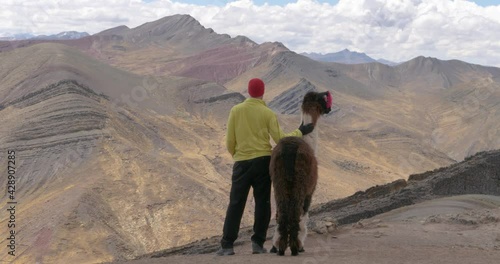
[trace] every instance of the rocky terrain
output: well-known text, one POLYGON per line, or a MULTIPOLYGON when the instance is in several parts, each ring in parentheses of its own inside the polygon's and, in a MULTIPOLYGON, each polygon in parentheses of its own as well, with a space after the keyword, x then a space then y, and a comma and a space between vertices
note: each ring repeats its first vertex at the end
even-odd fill
POLYGON ((250 242, 239 243, 235 248, 236 255, 227 257, 216 256, 212 253, 200 254, 175 254, 170 256, 155 258, 146 257, 137 260, 120 262, 115 263, 229 263, 308 263, 334 263, 338 262, 351 264, 358 263, 444 263, 448 264, 459 263, 496 263, 500 255, 500 234, 497 229, 500 221, 500 200, 498 196, 478 195, 462 195, 426 201, 418 204, 407 206, 360 221, 352 225, 343 225, 327 233, 321 234, 315 233, 309 234, 306 240, 306 251, 297 257, 286 256, 280 257, 273 254, 252 255, 250 242))
MULTIPOLYGON (((397 214, 398 210, 413 205, 418 205, 424 208, 430 202, 444 198, 464 195, 489 195, 497 198, 484 198, 485 208, 495 209, 495 216, 487 214, 475 214, 472 210, 477 207, 471 205, 465 209, 469 210, 451 218, 447 215, 442 217, 440 210, 434 210, 435 215, 429 215, 426 221, 434 223, 449 222, 474 226, 480 223, 494 223, 497 227, 500 222, 500 151, 481 152, 460 163, 420 174, 411 175, 408 181, 402 179, 384 185, 372 187, 364 191, 358 192, 351 196, 314 206, 311 210, 309 228, 317 234, 324 234, 335 233, 338 229, 352 223, 357 228, 364 228, 365 223, 380 223, 380 221, 366 220, 392 211, 392 214, 397 214)), ((161 258, 179 255, 192 255, 214 253, 219 247, 220 235, 179 247, 142 256, 136 259, 161 258)), ((251 227, 241 231, 238 245, 247 244, 252 233, 251 227)), ((271 225, 268 234, 270 240, 274 230, 274 225, 271 225)), ((481 203, 481 196, 477 200, 469 202, 481 203)), ((500 251, 500 242, 494 248, 500 251)), ((450 201, 458 199, 453 197, 450 201)))

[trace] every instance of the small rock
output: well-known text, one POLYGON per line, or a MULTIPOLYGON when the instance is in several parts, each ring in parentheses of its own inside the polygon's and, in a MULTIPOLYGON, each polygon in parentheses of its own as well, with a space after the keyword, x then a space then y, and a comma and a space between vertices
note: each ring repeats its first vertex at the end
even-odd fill
POLYGON ((328 233, 328 229, 325 227, 322 227, 314 229, 315 232, 319 234, 323 234, 328 233))
POLYGON ((355 228, 361 229, 365 227, 364 226, 362 222, 360 221, 356 223, 352 226, 355 228))
POLYGON ((335 220, 331 217, 325 217, 323 220, 326 222, 334 222, 335 220))
POLYGON ((322 221, 315 221, 313 224, 312 229, 311 227, 312 231, 313 231, 319 234, 323 234, 328 233, 328 227, 326 226, 326 222, 322 221))
POLYGON ((327 229, 328 233, 331 233, 336 231, 336 226, 332 225, 333 226, 328 226, 327 229))

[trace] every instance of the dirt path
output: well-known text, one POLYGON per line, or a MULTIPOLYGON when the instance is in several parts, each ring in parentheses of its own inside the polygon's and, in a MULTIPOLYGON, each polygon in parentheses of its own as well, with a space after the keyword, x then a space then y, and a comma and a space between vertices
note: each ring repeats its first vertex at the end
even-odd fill
MULTIPOLYGON (((153 259, 146 259, 127 262, 131 264, 182 263, 264 263, 287 264, 340 263, 344 264, 359 263, 382 263, 386 264, 417 263, 431 263, 448 264, 465 263, 498 264, 500 257, 500 197, 479 195, 467 195, 430 201, 415 205, 401 208, 355 224, 342 227, 334 233, 328 234, 309 234, 306 243, 306 252, 296 257, 291 257, 288 250, 285 257, 279 257, 274 254, 252 255, 249 242, 234 248, 237 255, 221 257, 209 254, 182 256, 175 256, 153 259)), ((271 246, 268 240, 266 247, 271 246)))

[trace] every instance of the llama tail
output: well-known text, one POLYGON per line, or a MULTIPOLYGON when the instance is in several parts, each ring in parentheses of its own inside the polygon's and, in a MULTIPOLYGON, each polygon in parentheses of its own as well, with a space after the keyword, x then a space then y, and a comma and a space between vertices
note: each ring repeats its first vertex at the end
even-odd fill
POLYGON ((279 235, 278 248, 278 254, 280 255, 284 255, 284 251, 285 252, 288 245, 288 238, 289 234, 288 229, 289 231, 288 224, 288 218, 287 216, 289 212, 288 207, 288 202, 286 201, 282 201, 282 202, 278 207, 278 231, 279 235))
POLYGON ((288 215, 289 231, 289 243, 292 255, 294 256, 298 255, 298 252, 300 247, 300 243, 298 237, 298 236, 300 229, 300 217, 301 211, 300 209, 301 205, 300 205, 298 200, 291 199, 289 202, 289 210, 290 210, 288 215))
POLYGON ((302 184, 297 182, 297 177, 295 169, 298 147, 298 145, 292 144, 284 144, 281 155, 284 166, 285 178, 284 182, 289 192, 287 194, 287 199, 281 201, 281 206, 279 206, 278 231, 280 235, 279 248, 279 254, 283 255, 289 243, 293 256, 298 255, 299 245, 298 235, 300 228, 299 222, 300 222, 301 207, 300 200, 297 199, 296 188, 295 184, 302 184))
MULTIPOLYGON (((282 160, 284 165, 286 183, 291 184, 295 182, 295 167, 296 159, 297 155, 298 145, 292 144, 284 144, 283 147, 281 155, 282 160)), ((292 186, 287 186, 290 187, 294 187, 292 186)))

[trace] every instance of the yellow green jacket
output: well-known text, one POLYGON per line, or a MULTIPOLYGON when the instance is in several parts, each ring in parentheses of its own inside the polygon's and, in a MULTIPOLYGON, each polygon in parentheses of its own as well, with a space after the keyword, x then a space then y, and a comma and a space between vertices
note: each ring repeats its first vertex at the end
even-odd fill
POLYGON ((247 160, 263 156, 270 156, 272 147, 270 143, 270 135, 275 143, 284 137, 291 136, 302 137, 301 131, 297 129, 287 135, 282 131, 279 125, 276 114, 268 107, 263 100, 255 98, 248 98, 243 102, 235 106, 231 109, 227 124, 226 145, 229 152, 235 161, 247 160))

